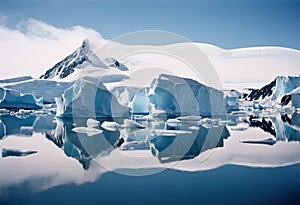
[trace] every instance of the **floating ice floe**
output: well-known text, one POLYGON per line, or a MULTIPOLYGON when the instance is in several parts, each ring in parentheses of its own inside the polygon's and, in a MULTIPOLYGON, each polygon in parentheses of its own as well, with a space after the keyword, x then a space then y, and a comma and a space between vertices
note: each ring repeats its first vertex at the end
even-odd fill
POLYGON ((37 153, 37 151, 29 151, 23 150, 11 149, 7 149, 3 148, 2 151, 2 156, 3 158, 11 156, 19 157, 24 156, 26 156, 37 153))
POLYGON ((99 134, 101 134, 103 131, 102 130, 90 127, 76 127, 71 130, 77 133, 87 134, 89 136, 93 136, 99 134))
POLYGON ((114 122, 104 121, 101 125, 101 127, 109 131, 115 131, 121 128, 123 128, 125 127, 121 125, 116 122, 114 122))
POLYGON ((120 150, 124 150, 122 151, 129 150, 147 150, 149 149, 149 145, 144 141, 130 141, 132 142, 127 142, 123 143, 120 147, 120 150))
POLYGON ((98 135, 96 134, 101 134, 103 131, 99 129, 98 128, 99 124, 100 126, 100 122, 96 120, 90 118, 90 119, 87 120, 87 127, 76 127, 71 130, 77 133, 84 133, 88 135, 89 136, 98 135))
POLYGON ((194 115, 188 116, 187 116, 175 118, 181 121, 182 122, 193 122, 200 121, 201 120, 201 116, 194 115))
POLYGON ((100 123, 99 121, 89 118, 87 121, 87 127, 95 128, 99 127, 100 123))
POLYGON ((176 136, 176 134, 190 134, 193 132, 182 130, 171 130, 159 129, 155 129, 154 132, 154 134, 159 135, 165 135, 176 136))

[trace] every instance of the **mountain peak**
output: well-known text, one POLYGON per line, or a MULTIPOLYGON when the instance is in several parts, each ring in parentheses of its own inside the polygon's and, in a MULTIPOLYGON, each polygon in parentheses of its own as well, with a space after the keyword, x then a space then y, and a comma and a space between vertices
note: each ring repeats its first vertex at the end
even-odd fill
POLYGON ((80 47, 76 49, 73 53, 69 55, 61 61, 56 64, 51 68, 45 72, 46 73, 41 76, 40 75, 40 79, 63 79, 67 77, 71 74, 76 70, 82 69, 87 65, 91 65, 97 67, 105 68, 106 66, 93 52, 90 48, 89 40, 85 39, 82 43, 80 47))

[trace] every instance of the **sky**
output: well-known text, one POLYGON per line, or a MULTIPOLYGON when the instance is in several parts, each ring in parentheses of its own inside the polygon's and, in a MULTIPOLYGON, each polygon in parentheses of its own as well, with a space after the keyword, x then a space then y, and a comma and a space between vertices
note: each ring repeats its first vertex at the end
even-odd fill
MULTIPOLYGON (((81 45, 83 39, 87 38, 99 45, 105 39, 113 39, 130 32, 145 30, 160 30, 175 33, 195 42, 208 43, 226 49, 230 49, 261 46, 277 46, 296 49, 300 50, 300 1, 296 0, 187 0, 183 1, 173 0, 79 0, 0 0, 0 79, 25 75, 30 75, 38 77, 81 45)), ((298 57, 291 57, 292 68, 284 68, 287 75, 291 69, 291 74, 299 73, 296 69, 300 62, 298 57)), ((276 63, 276 72, 281 69, 284 65, 276 63)), ((241 67, 241 61, 235 61, 236 67, 241 67)), ((222 68, 225 61, 216 61, 222 68)), ((259 73, 251 73, 255 76, 262 75, 259 73)), ((265 77, 264 81, 273 80, 265 77)), ((272 77, 277 75, 274 70, 272 77)), ((268 66, 273 68, 274 64, 268 66)), ((260 71, 261 66, 256 69, 260 71)), ((276 62, 281 62, 278 58, 276 62)))
POLYGON ((123 34, 139 30, 162 30, 172 32, 184 36, 192 41, 208 43, 224 48, 236 48, 254 46, 267 46, 272 45, 300 49, 300 1, 294 0, 181 0, 152 0, 148 1, 144 0, 62 0, 0 0, 0 13, 8 17, 6 19, 7 26, 13 27, 20 21, 29 18, 36 19, 59 28, 64 28, 79 25, 91 28, 101 33, 104 38, 111 39, 123 34))

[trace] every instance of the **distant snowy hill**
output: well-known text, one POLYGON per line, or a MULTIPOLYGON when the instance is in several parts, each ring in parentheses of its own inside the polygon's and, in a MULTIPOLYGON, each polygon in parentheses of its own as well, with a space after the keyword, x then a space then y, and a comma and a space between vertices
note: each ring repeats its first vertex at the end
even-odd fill
POLYGON ((224 86, 228 88, 243 88, 247 87, 256 88, 260 88, 277 77, 278 75, 283 76, 297 76, 300 74, 299 70, 300 66, 300 51, 298 50, 288 48, 272 46, 260 47, 255 47, 232 49, 223 49, 209 44, 197 43, 196 44, 207 56, 211 61, 215 68, 224 86))
POLYGON ((40 79, 49 79, 58 80, 66 78, 77 70, 82 69, 87 66, 89 65, 101 68, 107 68, 107 67, 94 53, 90 48, 88 40, 84 40, 82 44, 78 49, 61 61, 56 64, 55 66, 50 69, 46 71, 46 73, 41 76, 40 79))

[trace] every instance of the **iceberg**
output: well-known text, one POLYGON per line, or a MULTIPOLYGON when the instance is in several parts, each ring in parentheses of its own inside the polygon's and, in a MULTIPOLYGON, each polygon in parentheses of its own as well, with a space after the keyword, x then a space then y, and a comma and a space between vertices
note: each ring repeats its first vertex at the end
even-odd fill
POLYGON ((132 113, 135 114, 148 114, 149 112, 149 102, 147 94, 145 89, 143 89, 138 91, 137 91, 132 100, 130 104, 131 104, 132 109, 132 113))
POLYGON ((11 109, 38 109, 42 107, 43 103, 43 98, 41 98, 37 99, 33 94, 23 94, 16 90, 6 89, 0 88, 0 93, 4 93, 2 100, 0 100, 0 108, 11 109))
MULTIPOLYGON (((72 86, 73 83, 67 82, 60 82, 48 80, 43 80, 34 79, 30 80, 14 83, 4 85, 4 89, 5 88, 16 90, 22 93, 30 93, 34 95, 38 98, 44 97, 43 98, 44 103, 55 103, 55 97, 57 97, 61 96, 66 89, 72 86)), ((0 97, 1 95, 1 90, 0 92, 0 97)))
POLYGON ((57 110, 57 117, 64 118, 94 118, 98 119, 103 118, 128 118, 130 111, 129 107, 121 105, 113 94, 107 90, 103 83, 99 82, 97 85, 89 81, 81 79, 74 83, 71 87, 65 90, 61 98, 56 98, 57 110))
POLYGON ((183 78, 169 75, 165 74, 161 74, 157 79, 153 80, 152 84, 151 84, 148 96, 150 101, 156 109, 160 109, 165 111, 168 117, 177 117, 191 115, 210 116, 223 115, 226 111, 226 105, 224 96, 222 91, 209 87, 191 79, 183 78))
POLYGON ((225 93, 226 105, 228 112, 235 111, 239 110, 239 100, 241 96, 241 93, 236 90, 229 90, 225 91, 225 93))

